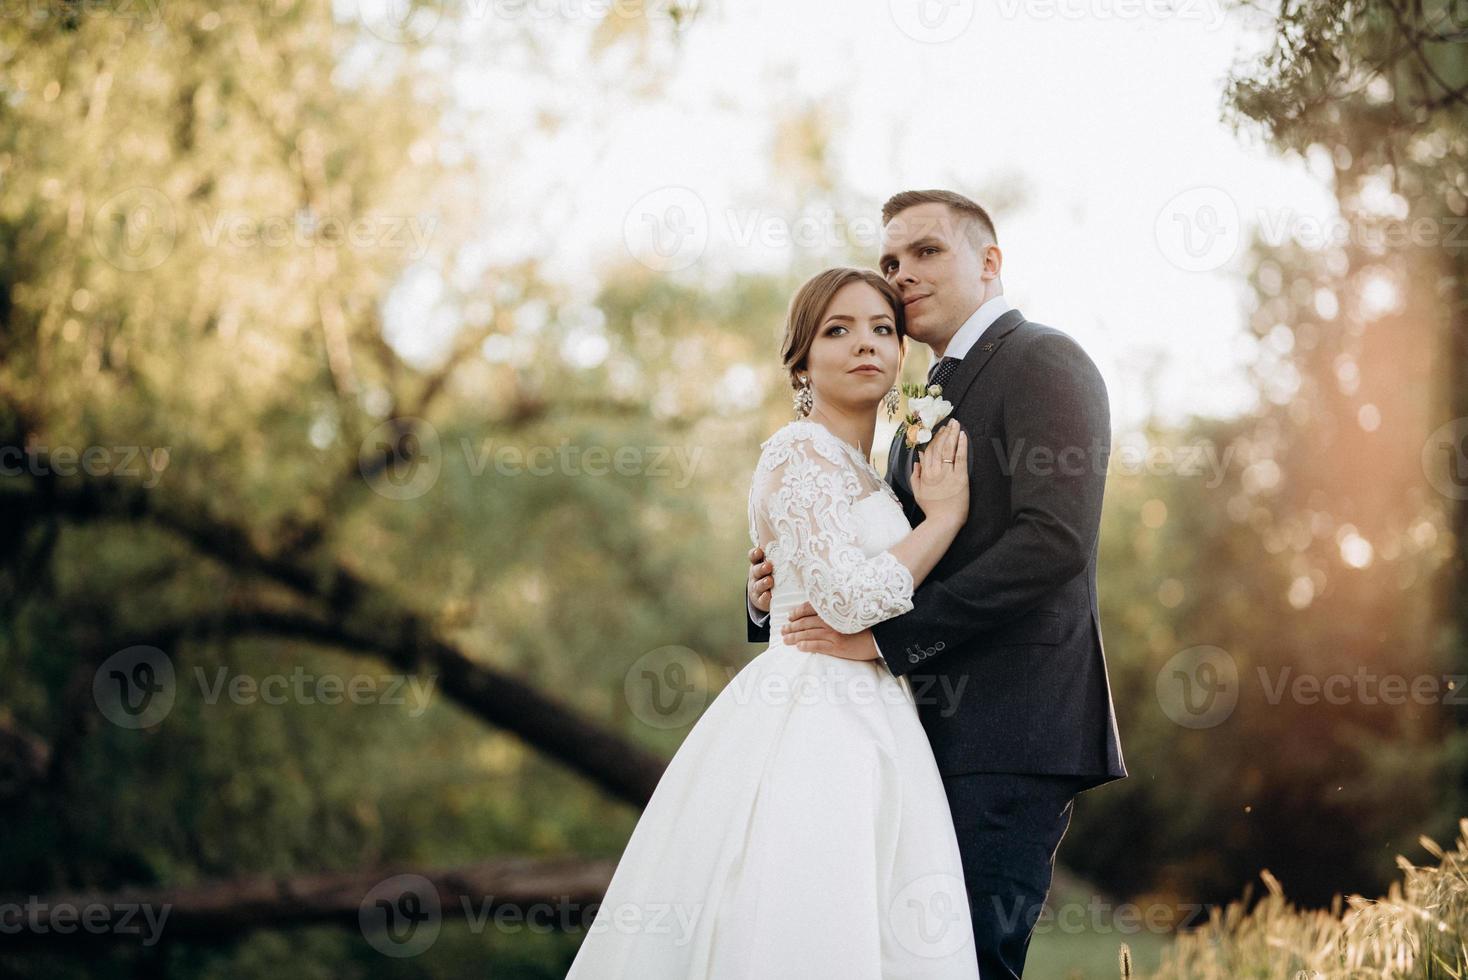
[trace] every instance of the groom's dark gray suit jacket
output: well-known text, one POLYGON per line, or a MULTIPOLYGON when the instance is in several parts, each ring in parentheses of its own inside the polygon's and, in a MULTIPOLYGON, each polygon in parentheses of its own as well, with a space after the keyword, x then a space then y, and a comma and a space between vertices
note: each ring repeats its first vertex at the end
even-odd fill
MULTIPOLYGON (((1103 653, 1096 585, 1097 544, 1110 442, 1109 406, 1105 385, 1093 362, 1066 333, 1027 320, 1013 308, 992 323, 965 356, 942 393, 969 438, 970 504, 967 520, 951 546, 914 594, 912 611, 873 626, 874 636, 892 673, 907 676, 942 774, 989 772, 1078 776, 1084 786, 1126 776, 1103 653)), ((887 477, 914 526, 923 519, 909 481, 913 455, 898 432, 889 451, 887 477)), ((768 627, 749 622, 749 641, 768 642, 768 627)))

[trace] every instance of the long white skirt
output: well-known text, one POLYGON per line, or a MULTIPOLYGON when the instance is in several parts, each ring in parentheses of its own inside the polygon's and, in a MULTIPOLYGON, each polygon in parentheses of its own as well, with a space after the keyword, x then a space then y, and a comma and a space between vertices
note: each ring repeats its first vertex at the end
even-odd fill
POLYGON ((639 820, 567 980, 975 980, 978 970, 956 836, 942 782, 905 679, 894 678, 880 665, 803 652, 776 641, 746 665, 705 711, 675 755, 639 820))

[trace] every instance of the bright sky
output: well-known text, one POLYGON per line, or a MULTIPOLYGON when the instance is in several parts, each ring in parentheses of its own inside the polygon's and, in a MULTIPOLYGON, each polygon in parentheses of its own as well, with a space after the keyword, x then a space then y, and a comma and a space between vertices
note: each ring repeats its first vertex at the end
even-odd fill
MULTIPOLYGON (((1094 357, 1109 382, 1117 431, 1147 415, 1143 374, 1154 376, 1157 410, 1166 418, 1240 411, 1254 400, 1245 379, 1243 249, 1254 227, 1293 230, 1298 215, 1331 222, 1337 213, 1327 186, 1299 160, 1283 160, 1220 121, 1221 87, 1231 65, 1263 44, 1261 24, 1209 0, 939 0, 719 0, 653 60, 666 79, 655 99, 635 92, 637 71, 612 59, 595 68, 571 43, 549 42, 537 68, 558 78, 554 87, 502 59, 479 58, 453 72, 457 98, 485 114, 463 134, 496 175, 477 205, 494 236, 461 262, 460 273, 471 279, 476 263, 534 253, 565 282, 593 284, 605 263, 633 256, 677 276, 713 283, 738 269, 809 269, 854 240, 875 262, 875 228, 840 224, 799 200, 797 177, 772 170, 774 120, 801 107, 821 106, 831 132, 830 154, 847 211, 874 219, 882 199, 899 189, 949 186, 990 205, 1003 249, 1006 295, 1031 318, 1072 333, 1094 357), (554 135, 507 143, 504 135, 547 109, 565 121, 554 135), (778 235, 811 235, 791 246, 778 235)), ((480 18, 486 33, 499 36, 533 15, 542 38, 566 37, 549 15, 590 18, 614 0, 503 0, 480 18)))

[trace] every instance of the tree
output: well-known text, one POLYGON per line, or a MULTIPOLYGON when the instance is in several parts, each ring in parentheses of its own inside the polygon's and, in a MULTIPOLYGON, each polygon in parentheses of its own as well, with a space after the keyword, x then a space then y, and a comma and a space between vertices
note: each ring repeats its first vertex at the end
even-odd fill
MULTIPOLYGON (((599 482, 485 470, 480 449, 498 441, 516 448, 561 440, 647 446, 654 420, 644 400, 588 373, 571 393, 547 392, 548 367, 587 306, 519 260, 491 263, 448 283, 443 342, 427 356, 409 357, 388 309, 410 273, 460 267, 470 223, 461 205, 484 175, 456 154, 429 56, 460 38, 444 9, 417 3, 395 24, 305 0, 268 5, 59 5, 0 19, 0 454, 0 692, 0 768, 8 835, 3 893, 102 892, 258 873, 345 872, 393 861, 442 866, 503 852, 565 855, 568 841, 608 850, 656 783, 665 748, 635 720, 606 709, 633 657, 607 656, 606 643, 631 637, 663 600, 647 593, 603 617, 629 577, 646 583, 665 553, 603 530, 659 514, 689 542, 706 523, 684 490, 645 470, 599 482), (183 697, 165 722, 129 731, 100 717, 93 684, 106 658, 131 644, 151 644, 186 678, 311 675, 424 679, 462 712, 348 711, 183 697), (586 552, 540 550, 582 520, 586 552), (553 613, 568 597, 596 609, 596 624, 553 613), (594 814, 585 800, 631 806, 594 814)), ((650 10, 583 22, 576 41, 595 51, 637 50, 669 25, 650 10)), ((707 622, 712 598, 658 624, 668 640, 701 643, 684 624, 707 622)), ((499 31, 506 50, 532 25, 501 21, 460 26, 499 31)))

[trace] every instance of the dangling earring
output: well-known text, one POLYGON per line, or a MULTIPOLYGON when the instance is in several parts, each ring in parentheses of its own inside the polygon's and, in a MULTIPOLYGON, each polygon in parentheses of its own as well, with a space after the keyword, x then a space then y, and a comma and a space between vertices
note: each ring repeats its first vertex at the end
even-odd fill
POLYGON ((894 384, 884 398, 884 402, 889 421, 895 418, 900 408, 900 396, 898 384, 894 384))
POLYGON ((799 377, 801 385, 794 396, 794 406, 798 417, 806 417, 813 408, 813 396, 808 375, 799 377))

